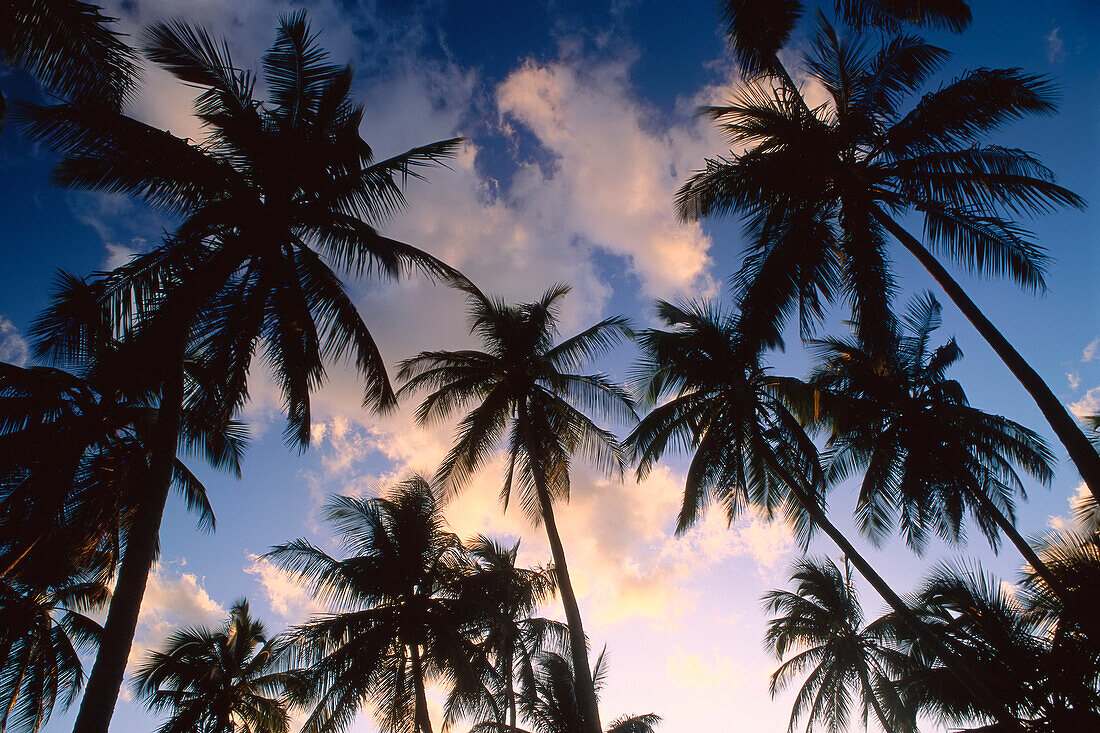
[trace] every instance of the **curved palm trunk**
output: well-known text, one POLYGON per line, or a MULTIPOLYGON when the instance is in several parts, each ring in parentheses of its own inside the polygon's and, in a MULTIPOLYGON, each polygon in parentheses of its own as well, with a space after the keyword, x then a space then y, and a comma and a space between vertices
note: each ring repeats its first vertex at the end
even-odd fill
POLYGON ((1031 396, 1062 444, 1093 496, 1100 500, 1100 455, 1079 426, 1044 381, 988 319, 932 254, 916 239, 891 218, 875 208, 873 215, 878 223, 883 226, 912 253, 992 348, 1031 396))
POLYGON ((172 481, 180 430, 184 392, 183 345, 181 341, 175 360, 176 367, 164 382, 151 449, 149 490, 145 498, 138 506, 126 540, 126 546, 96 659, 83 696, 73 733, 107 733, 122 683, 150 570, 157 554, 160 524, 172 481))
POLYGON ((417 733, 432 733, 427 704, 422 663, 418 645, 412 644, 409 645, 413 678, 415 699, 414 706, 414 728, 417 733))
POLYGON ((545 469, 540 462, 537 445, 524 425, 525 442, 542 517, 555 566, 554 570, 567 621, 577 696, 583 718, 583 733, 602 733, 592 674, 587 655, 587 642, 583 628, 579 605, 572 587, 564 550, 557 527, 551 499, 547 485, 545 469))
POLYGON ((928 645, 944 665, 973 697, 1003 725, 1009 730, 1023 732, 1021 725, 1008 709, 965 664, 958 660, 942 640, 923 622, 913 612, 828 518, 811 494, 782 465, 776 457, 770 455, 765 457, 769 466, 792 492, 812 518, 815 525, 822 529, 842 551, 866 580, 922 642, 928 645))

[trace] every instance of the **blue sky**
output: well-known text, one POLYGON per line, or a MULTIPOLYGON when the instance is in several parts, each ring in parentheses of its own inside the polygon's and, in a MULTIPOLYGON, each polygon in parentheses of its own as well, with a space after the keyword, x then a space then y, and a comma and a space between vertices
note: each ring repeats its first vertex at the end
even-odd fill
MULTIPOLYGON (((725 99, 738 81, 711 2, 635 1, 439 2, 317 2, 308 7, 324 46, 357 69, 356 96, 367 104, 363 135, 381 157, 432 140, 463 134, 470 142, 451 166, 410 187, 410 209, 387 224, 384 233, 415 243, 459 267, 487 291, 529 300, 556 281, 573 283, 562 323, 566 335, 612 312, 648 324, 651 299, 720 294, 738 263, 741 243, 736 222, 678 223, 671 198, 685 176, 725 148, 694 108, 725 99)), ((766 678, 776 665, 762 650, 761 594, 784 583, 794 548, 784 528, 750 516, 728 528, 715 516, 681 540, 671 536, 683 462, 672 461, 641 485, 606 480, 580 467, 571 505, 561 511, 564 537, 593 645, 608 644, 611 665, 602 705, 606 721, 626 712, 664 715, 661 731, 678 733, 735 720, 749 730, 785 731, 790 696, 769 701, 766 678)), ((302 592, 257 558, 273 544, 301 536, 331 542, 315 510, 333 492, 367 492, 412 470, 431 471, 447 446, 451 426, 414 430, 408 410, 383 418, 362 412, 354 375, 336 365, 315 403, 315 445, 300 456, 281 441, 280 404, 259 368, 246 414, 255 439, 240 482, 204 472, 219 521, 215 535, 200 534, 177 502, 170 503, 162 533, 162 560, 147 597, 137 643, 154 646, 174 624, 213 622, 241 595, 276 629, 315 610, 302 592)), ((1050 76, 1063 93, 1060 114, 1018 122, 992 140, 1036 152, 1057 174, 1060 182, 1094 203, 1100 200, 1100 168, 1097 164, 1100 8, 1088 0, 973 2, 975 23, 964 35, 927 34, 955 54, 932 88, 975 66, 1016 67, 1050 76)), ((9 121, 0 140, 4 285, 0 292, 0 359, 25 359, 23 335, 45 300, 56 269, 84 273, 118 264, 129 254, 155 244, 171 223, 120 197, 58 191, 47 186, 52 155, 27 143, 9 121)), ((1100 396, 1098 214, 1091 207, 1026 222, 1052 255, 1048 292, 1035 297, 1007 283, 959 276, 971 294, 1068 406, 1096 411, 1100 396)), ((401 283, 353 282, 348 285, 391 364, 420 350, 468 345, 459 295, 418 279, 401 283)), ((157 20, 179 16, 227 37, 238 65, 254 69, 288 3, 252 0, 231 4, 210 0, 129 0, 107 6, 130 34, 157 20)), ((955 335, 967 356, 955 371, 974 404, 1050 434, 1026 394, 948 303, 940 340, 955 335)), ((494 501, 501 471, 492 466, 447 513, 456 531, 522 538, 528 563, 548 562, 545 541, 516 514, 502 517, 494 501)), ((934 546, 917 559, 897 539, 868 553, 899 589, 910 589, 923 568, 945 556, 972 556, 1011 580, 1021 562, 1007 549, 996 559, 977 537, 962 551, 934 546)), ((188 115, 189 93, 161 72, 149 71, 131 113, 183 137, 200 138, 188 115)), ((1063 516, 1080 482, 1056 445, 1062 463, 1050 492, 1035 485, 1018 521, 1025 534, 1042 534, 1052 517, 1063 516)), ((903 298, 932 284, 899 250, 895 262, 903 298)), ((137 705, 122 703, 112 730, 143 730, 152 724, 137 705)), ((800 375, 807 364, 793 337, 788 352, 774 358, 777 369, 800 375)), ((11 73, 0 79, 8 98, 37 93, 25 78, 11 73)), ((633 352, 624 346, 601 366, 623 379, 633 352)), ((842 526, 852 498, 842 487, 830 500, 842 526)), ((72 715, 57 715, 49 730, 65 730, 72 715)), ((863 596, 871 614, 882 606, 867 589, 863 596)), ((375 730, 365 713, 353 730, 375 730)), ((812 551, 835 556, 835 549, 821 541, 812 551)))

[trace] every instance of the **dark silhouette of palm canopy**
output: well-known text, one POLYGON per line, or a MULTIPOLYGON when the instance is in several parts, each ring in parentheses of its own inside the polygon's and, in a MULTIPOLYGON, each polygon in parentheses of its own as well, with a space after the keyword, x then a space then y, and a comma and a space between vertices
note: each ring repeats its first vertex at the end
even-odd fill
POLYGON ((123 116, 80 104, 23 108, 27 134, 66 154, 53 177, 62 186, 131 194, 183 223, 161 246, 106 277, 105 302, 133 333, 132 361, 149 365, 161 381, 159 418, 154 432, 148 498, 136 511, 102 643, 77 722, 76 733, 99 733, 107 727, 117 695, 155 547, 177 447, 181 416, 192 409, 228 421, 247 398, 247 377, 258 343, 284 397, 288 416, 287 439, 304 447, 310 436, 309 394, 325 380, 324 361, 351 358, 365 381, 365 405, 387 409, 395 402, 377 346, 332 267, 357 275, 374 273, 394 277, 414 265, 434 274, 451 270, 421 250, 379 235, 372 226, 403 206, 402 180, 454 153, 458 139, 433 143, 378 162, 358 133, 364 110, 350 101, 351 70, 328 63, 301 13, 284 18, 263 64, 269 102, 255 100, 253 74, 236 69, 226 48, 203 30, 178 23, 159 24, 146 33, 146 55, 184 82, 201 90, 194 108, 208 136, 197 144, 123 116), (190 370, 201 375, 205 389, 185 397, 184 354, 194 352, 190 370))
POLYGON ((780 661, 790 655, 771 676, 770 694, 774 696, 808 671, 806 678, 794 701, 788 731, 794 731, 800 719, 805 718, 807 732, 822 727, 832 733, 847 730, 853 696, 860 701, 862 726, 866 728, 872 715, 886 732, 916 733, 917 727, 898 693, 895 683, 910 664, 907 656, 893 645, 891 627, 883 622, 864 625, 863 613, 847 561, 843 574, 831 560, 802 559, 794 564, 791 580, 796 582, 796 591, 774 590, 764 596, 764 605, 767 612, 779 615, 769 621, 764 643, 780 661))
MULTIPOLYGON (((158 415, 141 374, 125 361, 125 345, 113 338, 98 300, 97 285, 61 272, 52 302, 35 324, 36 348, 41 357, 73 372, 53 367, 22 368, 7 364, 0 365, 0 577, 18 576, 28 568, 37 583, 54 571, 64 576, 74 566, 109 577, 115 571, 132 517, 149 480, 149 449, 158 415)), ((203 421, 201 412, 189 412, 181 424, 181 445, 187 452, 202 456, 213 466, 239 475, 239 460, 244 449, 244 428, 237 423, 215 424, 203 421)), ((203 485, 178 458, 173 469, 173 484, 199 518, 200 527, 213 530, 215 519, 203 485)))
POLYGON ((216 631, 201 627, 179 629, 167 639, 163 649, 148 654, 135 672, 131 685, 135 694, 152 711, 168 713, 168 719, 157 729, 159 733, 289 733, 290 727, 287 698, 288 688, 294 690, 297 674, 280 669, 283 651, 279 640, 268 635, 262 623, 251 617, 247 600, 235 602, 224 627, 216 631))
POLYGON ((1015 69, 976 69, 920 99, 907 113, 904 106, 949 54, 911 35, 888 38, 872 53, 858 37, 842 38, 820 17, 806 71, 828 92, 830 102, 812 110, 786 74, 772 73, 749 81, 729 105, 705 108, 733 145, 746 150, 706 161, 706 168, 692 176, 678 192, 679 213, 687 219, 730 214, 742 215, 750 242, 736 284, 746 327, 760 347, 780 345, 782 329, 796 309, 805 334, 821 319, 828 303, 844 295, 861 327, 860 340, 872 351, 889 341, 894 281, 886 248, 894 238, 924 266, 1032 396, 1094 494, 1100 493, 1100 456, 1048 386, 992 324, 932 254, 943 254, 970 272, 1009 277, 1027 289, 1043 289, 1044 253, 1010 217, 1048 212, 1057 207, 1084 205, 1079 196, 1055 184, 1052 172, 1026 151, 982 144, 984 136, 1008 122, 1030 114, 1052 114, 1054 93, 1048 82, 1015 69), (901 215, 914 212, 923 216, 926 246, 901 226, 901 215))
MULTIPOLYGON (((128 97, 136 71, 135 54, 110 26, 116 19, 102 15, 98 6, 76 0, 6 0, 0 7, 0 50, 6 63, 23 68, 49 89, 73 101, 86 101, 118 110, 128 97)), ((0 125, 4 119, 7 105, 4 96, 0 93, 0 125)))
POLYGON ((554 561, 554 571, 569 627, 570 645, 584 719, 584 733, 600 733, 599 718, 587 656, 587 642, 553 509, 554 501, 568 500, 570 487, 569 469, 573 454, 579 451, 603 470, 623 471, 623 456, 614 435, 594 424, 585 411, 629 422, 635 417, 628 394, 602 374, 576 374, 571 372, 611 349, 630 330, 624 317, 611 317, 555 345, 557 310, 569 286, 554 285, 537 302, 511 306, 499 299, 490 299, 466 278, 456 277, 451 282, 469 296, 471 331, 482 339, 483 350, 423 352, 402 363, 398 377, 406 381, 400 393, 430 392, 415 412, 420 425, 438 421, 472 404, 476 405, 459 422, 455 444, 444 460, 434 480, 446 497, 460 490, 503 441, 510 458, 500 497, 506 510, 514 482, 518 487, 521 507, 531 522, 544 524, 554 561))
POLYGON ((940 660, 972 694, 998 711, 999 719, 1012 722, 1010 713, 966 666, 910 612, 904 602, 828 518, 824 504, 824 480, 816 447, 781 398, 787 380, 769 376, 753 339, 742 329, 745 319, 704 304, 674 305, 658 300, 658 315, 672 330, 644 330, 637 337, 643 355, 637 372, 638 386, 647 403, 658 405, 643 418, 626 442, 638 460, 637 476, 642 479, 670 447, 692 451, 677 529, 681 534, 689 529, 709 503, 719 500, 731 521, 750 503, 770 514, 781 510, 805 547, 814 528, 824 531, 886 602, 923 641, 936 649, 940 660))
POLYGON ((291 639, 298 659, 307 665, 302 671, 306 697, 317 702, 302 727, 303 733, 326 733, 345 730, 363 704, 369 700, 377 708, 381 729, 395 733, 432 733, 424 686, 434 679, 447 680, 465 691, 477 688, 485 670, 478 669, 479 607, 462 597, 463 580, 473 571, 457 536, 447 531, 444 518, 426 480, 415 477, 401 484, 389 497, 368 499, 345 496, 334 497, 325 508, 326 519, 333 524, 349 556, 338 560, 302 538, 274 548, 267 556, 282 568, 298 576, 318 600, 333 609, 292 630, 291 639))
MULTIPOLYGON (((1029 730, 1045 733, 1094 730, 1100 725, 1100 666, 1095 637, 1088 643, 1070 618, 1062 629, 1036 610, 1035 597, 1026 589, 1014 592, 979 568, 969 568, 955 564, 936 567, 915 597, 915 609, 991 686, 1029 730)), ((918 642, 899 634, 918 662, 900 682, 921 711, 939 718, 945 725, 956 726, 995 717, 981 703, 958 688, 941 667, 931 664, 926 649, 918 642)), ((1000 722, 977 729, 988 733, 1009 730, 1000 722)), ((1095 557, 1090 575, 1096 576, 1095 557)))
POLYGON ((102 628, 85 614, 102 607, 110 596, 105 582, 78 571, 71 571, 62 578, 52 568, 47 581, 36 577, 32 583, 25 577, 0 579, 0 731, 37 731, 45 725, 57 703, 67 708, 79 692, 84 680, 84 672, 79 653, 95 651, 102 628))
POLYGON ((482 685, 472 690, 454 689, 447 699, 444 724, 449 727, 461 718, 486 721, 499 717, 498 724, 516 728, 519 711, 519 693, 534 690, 537 656, 544 651, 566 650, 568 646, 568 627, 562 623, 534 616, 540 606, 552 597, 555 589, 552 568, 525 569, 516 566, 520 542, 508 548, 480 534, 465 545, 475 569, 463 582, 462 596, 477 608, 482 628, 478 651, 489 663, 482 685))
POLYGON ((969 405, 961 384, 946 377, 947 370, 963 356, 954 339, 933 350, 929 339, 940 323, 940 306, 930 292, 912 302, 901 329, 892 337, 892 345, 877 358, 853 340, 828 338, 811 343, 820 360, 808 382, 812 392, 805 400, 806 419, 829 427, 827 481, 836 485, 860 469, 864 474, 855 512, 860 531, 878 543, 897 525, 910 547, 921 553, 931 529, 945 541, 957 543, 965 539, 964 517, 968 511, 995 550, 1002 531, 1030 564, 1057 586, 1034 551, 1014 526, 1014 495, 1027 496, 1015 465, 1045 485, 1052 479, 1054 458, 1038 434, 1006 418, 984 412, 969 405))

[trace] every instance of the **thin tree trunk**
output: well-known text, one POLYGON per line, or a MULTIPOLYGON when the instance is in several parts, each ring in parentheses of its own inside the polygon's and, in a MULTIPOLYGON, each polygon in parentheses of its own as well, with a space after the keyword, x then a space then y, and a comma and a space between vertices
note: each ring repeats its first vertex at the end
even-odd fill
POLYGON ((584 733, 602 733, 593 679, 587 653, 587 644, 578 603, 572 587, 564 550, 557 527, 551 499, 548 491, 546 474, 539 455, 537 443, 530 434, 529 426, 524 419, 523 428, 528 458, 546 532, 555 566, 554 570, 566 617, 570 640, 570 646, 580 711, 584 718, 582 724, 584 733))
POLYGON ((773 455, 765 457, 770 467, 788 487, 812 518, 815 525, 822 529, 850 560, 863 577, 888 604, 921 641, 925 643, 971 695, 1002 724, 1010 730, 1022 732, 1019 721, 1007 708, 964 663, 960 662, 941 639, 923 622, 913 612, 828 518, 815 499, 773 455))
POLYGON ((0 579, 4 578, 18 566, 18 565, 37 544, 40 540, 42 536, 39 536, 29 544, 23 552, 9 564, 7 568, 0 572, 0 579))
POLYGON ((514 685, 514 657, 512 648, 510 647, 506 650, 504 663, 507 677, 506 690, 506 697, 508 717, 508 725, 510 729, 515 729, 517 722, 517 706, 514 685))
POLYGON ((96 659, 83 696, 73 733, 107 733, 122 683, 138 620, 138 616, 152 565, 157 555, 160 524, 173 477, 178 444, 184 391, 183 344, 181 338, 172 372, 165 380, 151 447, 149 488, 138 506, 126 538, 126 546, 96 659))
POLYGON ((414 724, 415 730, 419 733, 432 733, 430 719, 427 707, 423 669, 418 644, 409 644, 415 695, 414 724))
POLYGON ((1044 381, 988 319, 932 254, 915 238, 890 217, 875 208, 872 216, 910 251, 972 324, 1031 396, 1062 444, 1093 496, 1100 500, 1100 455, 1079 426, 1044 381))

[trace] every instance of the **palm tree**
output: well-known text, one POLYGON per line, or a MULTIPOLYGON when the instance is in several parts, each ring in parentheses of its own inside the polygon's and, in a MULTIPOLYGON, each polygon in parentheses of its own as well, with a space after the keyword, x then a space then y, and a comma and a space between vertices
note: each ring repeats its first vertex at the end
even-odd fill
POLYGON ((413 265, 430 272, 450 272, 449 268, 418 249, 379 235, 372 225, 404 206, 401 182, 455 152, 457 139, 433 143, 378 162, 358 131, 364 110, 350 101, 351 69, 330 65, 301 12, 284 18, 263 64, 271 103, 254 99, 254 76, 235 67, 227 49, 203 30, 178 23, 159 24, 146 33, 146 55, 184 82, 201 89, 195 111, 208 134, 202 143, 183 140, 133 119, 81 104, 23 108, 28 135, 66 154, 54 175, 59 185, 131 194, 184 223, 158 249, 136 258, 106 279, 104 301, 133 333, 133 363, 146 364, 159 380, 159 417, 153 434, 149 492, 137 510, 100 650, 77 721, 76 733, 99 733, 107 727, 118 691, 153 556, 185 409, 230 419, 246 399, 248 370, 260 342, 288 409, 287 441, 304 447, 309 441, 309 393, 324 381, 324 362, 349 357, 366 381, 364 404, 380 409, 394 405, 394 397, 376 344, 333 268, 356 275, 367 273, 395 277, 413 265), (185 354, 196 353, 191 370, 203 374, 204 390, 185 398, 185 354))
POLYGON ((427 481, 418 475, 400 484, 390 496, 367 499, 338 495, 326 505, 325 513, 350 555, 337 560, 303 538, 274 548, 266 555, 309 587, 316 598, 331 605, 333 612, 313 618, 290 633, 296 655, 308 666, 302 673, 310 698, 319 701, 303 724, 303 733, 324 733, 345 730, 364 701, 370 699, 378 709, 382 729, 393 732, 432 733, 425 688, 432 679, 447 679, 467 689, 478 686, 483 672, 470 663, 477 658, 475 643, 480 629, 478 607, 461 597, 462 583, 473 568, 457 536, 447 531, 444 519, 427 481))
MULTIPOLYGON (((64 578, 72 568, 114 574, 135 510, 147 485, 150 467, 147 455, 157 415, 140 374, 126 364, 125 344, 113 339, 98 303, 98 285, 61 272, 52 302, 33 328, 40 355, 72 371, 46 366, 23 368, 0 363, 0 579, 29 568, 36 579, 51 578, 48 567, 64 578)), ((189 412, 181 424, 181 442, 187 452, 203 456, 212 466, 237 474, 246 436, 238 423, 210 424, 198 411, 189 412)), ((177 457, 172 482, 199 517, 199 528, 213 530, 215 519, 203 485, 177 457)))
POLYGON ((779 661, 792 654, 771 676, 770 692, 773 697, 806 671, 810 671, 794 702, 788 731, 794 731, 801 717, 806 716, 806 731, 812 731, 819 723, 833 733, 847 729, 853 690, 858 693, 862 709, 862 724, 865 729, 872 712, 885 731, 916 731, 915 719, 905 708, 895 684, 908 664, 908 658, 893 645, 889 626, 882 624, 864 625, 863 613, 853 582, 849 563, 845 561, 843 574, 831 560, 802 559, 794 564, 791 579, 797 583, 796 591, 774 590, 764 596, 766 611, 779 615, 769 622, 765 643, 779 661))
MULTIPOLYGON (((538 656, 535 674, 525 685, 523 711, 534 733, 571 733, 585 729, 585 717, 576 675, 569 658, 555 652, 544 652, 538 656)), ((610 722, 605 733, 653 733, 661 718, 654 713, 639 715, 624 715, 610 722)), ((470 733, 531 733, 514 725, 506 726, 494 721, 484 721, 473 726, 470 733)), ((601 653, 592 669, 595 690, 598 695, 606 665, 606 650, 601 653)))
POLYGON ((980 144, 985 134, 1023 115, 1053 113, 1054 91, 1044 79, 1013 69, 978 69, 923 97, 905 114, 906 101, 948 57, 947 52, 910 35, 888 38, 877 52, 868 52, 860 38, 844 39, 821 17, 806 70, 829 93, 830 103, 811 110, 780 64, 748 83, 729 105, 705 109, 735 146, 747 146, 745 152, 712 159, 686 182, 677 196, 680 215, 687 219, 736 213, 745 217, 750 243, 736 281, 746 324, 761 347, 778 345, 787 317, 797 309, 805 334, 822 318, 826 304, 843 295, 848 299, 866 345, 873 349, 889 341, 894 281, 886 248, 893 237, 930 273, 1034 399, 1094 495, 1100 495, 1100 456, 1051 390, 971 300, 932 253, 943 253, 970 272, 1010 277, 1026 289, 1044 288, 1044 253, 1010 217, 1046 212, 1063 205, 1082 206, 1080 197, 1053 182, 1053 173, 1033 156, 1021 150, 980 144), (914 211, 923 215, 926 246, 902 226, 900 216, 914 211))
POLYGON ((467 279, 455 276, 451 282, 468 296, 471 330, 483 340, 483 350, 424 352, 402 363, 398 377, 406 382, 400 393, 430 392, 415 412, 419 425, 441 420, 473 403, 478 403, 459 423, 457 441, 444 460, 434 480, 446 496, 457 493, 504 439, 510 459, 500 499, 507 510, 514 479, 518 484, 522 509, 531 522, 544 524, 554 563, 554 573, 569 628, 570 645, 587 733, 599 733, 600 726, 582 622, 554 512, 554 501, 569 499, 569 467, 573 453, 579 450, 603 469, 622 471, 623 457, 613 434, 599 427, 576 406, 627 421, 635 417, 629 395, 602 374, 581 375, 570 372, 609 350, 629 329, 624 317, 611 317, 555 345, 554 341, 558 306, 570 287, 560 284, 549 289, 535 303, 512 305, 488 297, 467 279))
MULTIPOLYGON (((1066 643, 1066 638, 1035 622, 1036 616, 1028 612, 1029 598, 1017 594, 978 567, 947 564, 935 568, 915 598, 915 609, 989 683, 1030 730, 1046 732, 1095 729, 1100 723, 1100 692, 1100 666, 1095 646, 1066 643)), ((962 725, 973 720, 989 720, 993 715, 983 704, 959 689, 938 665, 931 664, 925 649, 910 637, 907 641, 916 664, 901 682, 919 707, 950 725, 962 725)), ((991 732, 1006 730, 1001 722, 975 730, 991 732)))
MULTIPOLYGON (((79 0, 7 0, 0 8, 0 49, 6 63, 23 68, 49 89, 69 99, 88 101, 118 110, 126 100, 136 71, 135 54, 109 26, 117 19, 102 15, 99 7, 79 0)), ((4 120, 7 104, 0 93, 0 125, 4 120)))
POLYGON ((201 627, 179 629, 167 638, 163 650, 150 652, 136 670, 131 684, 135 694, 152 712, 169 712, 169 717, 158 729, 159 733, 289 733, 288 692, 295 690, 296 673, 282 670, 284 649, 279 639, 268 635, 262 623, 251 617, 247 601, 243 599, 234 603, 224 627, 216 631, 201 627))
MULTIPOLYGON (((852 340, 830 338, 812 342, 820 360, 807 385, 814 391, 813 403, 820 408, 817 422, 829 425, 827 481, 838 484, 859 469, 864 473, 856 510, 860 530, 877 542, 897 523, 910 546, 920 553, 930 528, 947 541, 958 542, 964 537, 963 516, 968 510, 995 550, 1000 532, 1007 536, 1027 561, 1057 589, 1056 581, 1013 523, 1013 495, 1027 496, 1014 466, 1019 466, 1045 485, 1052 479, 1054 457, 1038 435, 1013 421, 971 407, 960 383, 946 378, 946 371, 963 356, 954 339, 933 350, 929 338, 940 323, 940 306, 931 293, 914 299, 904 320, 906 328, 893 335, 891 348, 876 356, 852 340)), ((806 399, 807 417, 814 421, 810 399, 806 399)))
POLYGON ((1012 717, 973 672, 956 660, 950 649, 911 613, 903 601, 827 517, 824 505, 824 480, 816 447, 780 397, 781 380, 770 376, 760 360, 758 345, 742 325, 745 319, 704 304, 673 305, 658 300, 658 315, 671 330, 646 329, 637 338, 643 352, 637 375, 644 400, 655 406, 626 440, 638 460, 637 476, 641 480, 670 447, 680 446, 692 452, 676 532, 687 532, 710 502, 721 501, 731 521, 750 503, 769 513, 782 511, 805 547, 814 528, 822 529, 914 634, 918 635, 975 697, 998 709, 999 719, 1011 723, 1012 717))
POLYGON ((533 690, 537 655, 544 651, 566 649, 568 642, 568 627, 562 623, 534 616, 537 609, 553 595, 555 589, 552 568, 529 569, 516 567, 520 542, 508 548, 480 534, 465 545, 476 568, 463 583, 462 594, 476 607, 481 618, 482 636, 477 653, 490 661, 485 670, 490 674, 483 686, 470 690, 456 689, 448 699, 445 712, 445 725, 452 725, 459 717, 487 720, 499 712, 502 716, 500 723, 516 728, 518 709, 517 687, 521 690, 533 690))
POLYGON ((28 583, 25 578, 0 580, 0 731, 13 730, 38 731, 48 721, 57 702, 67 709, 78 693, 84 681, 84 673, 79 651, 94 651, 102 628, 85 614, 103 606, 109 598, 109 589, 104 581, 70 569, 66 577, 60 579, 51 571, 48 582, 28 583))

